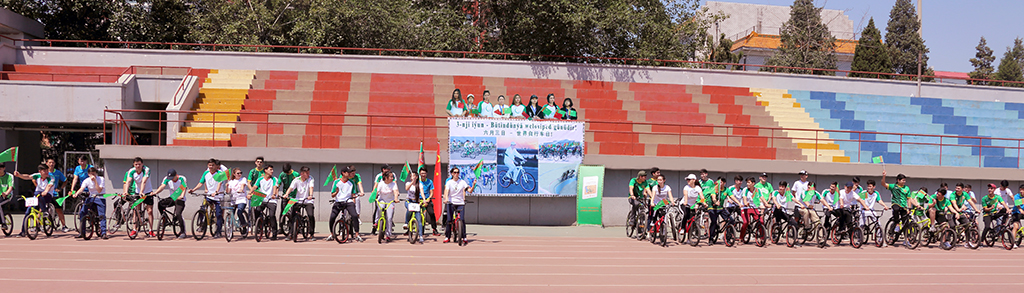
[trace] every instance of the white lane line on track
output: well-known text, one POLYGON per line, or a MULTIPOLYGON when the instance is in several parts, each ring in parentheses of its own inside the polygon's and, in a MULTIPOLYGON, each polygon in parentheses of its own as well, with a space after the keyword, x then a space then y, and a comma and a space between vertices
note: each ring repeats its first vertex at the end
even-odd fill
MULTIPOLYGON (((372 259, 389 258, 448 259, 522 259, 545 260, 580 260, 579 256, 513 256, 491 255, 486 256, 468 255, 438 255, 425 254, 407 255, 396 255, 380 254, 380 250, 370 254, 342 254, 337 250, 332 254, 317 254, 295 253, 290 254, 270 253, 226 253, 187 252, 187 256, 236 257, 245 257, 249 258, 264 257, 309 257, 322 258, 326 257, 345 258, 368 258, 372 259)), ((813 257, 805 255, 800 257, 690 257, 683 255, 677 257, 589 257, 585 260, 624 260, 631 261, 660 260, 671 261, 675 260, 698 261, 702 260, 725 261, 777 261, 781 260, 790 261, 847 261, 876 262, 891 261, 891 258, 859 256, 849 257, 813 257)), ((58 251, 38 250, 17 250, 27 256, 47 254, 123 255, 127 252, 115 251, 82 251, 62 250, 58 251)), ((1021 260, 1004 258, 996 259, 981 259, 977 258, 963 259, 947 259, 942 260, 949 263, 960 262, 999 261, 1016 263, 1021 260)), ((129 252, 133 256, 147 255, 152 256, 169 256, 173 257, 182 256, 181 252, 129 252)), ((935 260, 935 258, 922 258, 916 256, 912 258, 902 258, 898 261, 926 261, 935 260)), ((606 250, 594 253, 608 253, 606 250)), ((428 251, 415 250, 418 253, 428 251)), ((491 253, 501 251, 485 251, 491 253)), ((540 253, 545 251, 537 251, 534 253, 540 253)), ((454 252, 447 249, 445 252, 454 252)))
POLYGON ((673 284, 545 284, 509 283, 504 284, 494 283, 479 283, 475 284, 461 283, 417 283, 413 284, 397 283, 368 283, 346 282, 278 282, 212 281, 168 280, 164 281, 150 280, 107 280, 85 279, 44 279, 40 278, 28 279, 0 278, 0 281, 19 282, 45 282, 35 287, 44 286, 46 282, 100 283, 171 284, 208 284, 231 285, 294 285, 317 286, 335 286, 339 285, 358 286, 413 286, 436 287, 671 287, 675 288, 682 287, 835 287, 839 286, 848 287, 905 286, 933 287, 938 286, 1022 286, 1024 283, 867 283, 841 283, 819 284, 794 283, 778 284, 769 283, 761 284, 691 284, 687 283, 673 284))
MULTIPOLYGON (((283 271, 275 270, 197 270, 193 269, 185 270, 163 269, 116 269, 84 268, 49 268, 25 266, 26 267, 0 267, 0 270, 7 270, 24 271, 28 270, 41 271, 78 271, 101 272, 137 272, 160 273, 229 273, 246 275, 251 274, 314 274, 335 275, 340 274, 349 275, 353 274, 362 275, 385 275, 395 273, 395 271, 317 271, 287 270, 283 271)), ((722 273, 718 274, 706 273, 687 273, 686 276, 706 276, 710 277, 721 276, 750 277, 793 277, 797 278, 810 277, 859 276, 948 276, 948 272, 930 273, 852 273, 841 271, 828 274, 802 273, 798 275, 791 273, 722 273)), ((602 276, 616 277, 620 276, 635 277, 653 276, 678 277, 679 273, 667 274, 660 273, 646 274, 622 273, 514 273, 500 272, 492 273, 470 272, 458 272, 459 275, 493 276, 602 276)), ((1020 273, 957 273, 956 276, 1024 276, 1024 272, 1020 273)), ((450 275, 451 271, 437 272, 424 271, 409 273, 416 275, 450 275)))
MULTIPOLYGON (((79 259, 57 258, 27 258, 23 259, 7 258, 0 258, 0 261, 26 261, 35 262, 39 261, 70 262, 136 263, 176 263, 199 264, 248 264, 253 265, 257 264, 278 265, 355 265, 378 266, 394 266, 396 263, 362 262, 347 262, 343 261, 333 262, 271 261, 258 261, 254 260, 236 261, 175 260, 157 259, 134 260, 116 259, 79 259)), ((502 264, 494 263, 484 264, 462 263, 413 263, 400 263, 404 266, 449 266, 462 267, 466 266, 483 267, 599 267, 622 268, 626 267, 639 268, 693 268, 692 264, 667 265, 653 264, 634 265, 626 264, 538 264, 534 263, 518 264, 502 264)), ((881 268, 934 268, 936 265, 882 265, 854 266, 847 264, 836 265, 800 264, 801 268, 847 268, 858 267, 881 268)), ((745 268, 769 268, 776 269, 780 267, 777 263, 761 265, 753 264, 731 265, 701 265, 700 268, 735 268, 741 266, 745 268)), ((964 264, 966 265, 957 265, 957 269, 980 268, 1013 268, 1020 269, 1020 265, 964 264)))

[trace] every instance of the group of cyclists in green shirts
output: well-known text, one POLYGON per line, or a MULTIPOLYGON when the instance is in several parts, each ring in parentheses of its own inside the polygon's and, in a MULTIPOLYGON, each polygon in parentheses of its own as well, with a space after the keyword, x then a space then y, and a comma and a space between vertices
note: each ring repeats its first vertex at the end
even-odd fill
MULTIPOLYGON (((699 177, 689 173, 681 195, 674 195, 659 167, 639 171, 628 183, 628 198, 631 208, 627 221, 627 233, 631 237, 643 239, 659 227, 656 222, 664 217, 670 207, 678 207, 683 217, 677 229, 683 230, 698 209, 707 215, 708 244, 714 245, 720 232, 719 220, 734 226, 741 220, 740 237, 749 232, 752 223, 770 218, 778 223, 784 223, 797 227, 804 225, 809 230, 814 223, 819 223, 829 232, 835 224, 842 231, 865 226, 873 220, 877 223, 876 207, 883 211, 892 210, 892 223, 909 223, 912 215, 935 223, 926 228, 933 231, 944 222, 950 227, 970 223, 979 214, 983 219, 984 235, 997 229, 993 223, 997 221, 1012 231, 1018 231, 1024 210, 1024 184, 1016 194, 1010 189, 1008 180, 1002 180, 999 185, 988 184, 988 194, 977 198, 969 184, 958 183, 951 190, 945 182, 933 194, 924 186, 913 192, 907 184, 907 176, 898 174, 895 182, 887 181, 887 174, 883 170, 880 185, 869 179, 863 187, 858 176, 845 183, 834 182, 819 192, 815 182, 809 182, 807 171, 797 173, 800 179, 791 183, 781 180, 776 188, 768 180, 768 174, 762 173, 758 178, 737 176, 730 185, 723 176, 712 181, 706 169, 701 169, 699 177), (878 190, 887 189, 891 195, 891 203, 884 202, 878 190), (820 222, 816 204, 824 215, 826 221, 820 222), (632 228, 640 232, 634 234, 632 228)), ((881 232, 887 235, 900 235, 903 224, 883 227, 894 230, 881 232)))
MULTIPOLYGON (((209 159, 203 172, 195 186, 189 189, 187 177, 170 168, 155 190, 150 169, 139 156, 133 159, 133 166, 124 173, 123 194, 109 194, 110 188, 98 168, 89 164, 86 156, 80 156, 73 173, 66 175, 54 168, 54 159, 47 159, 36 174, 5 173, 5 163, 0 163, 0 207, 14 199, 13 177, 34 182, 36 196, 43 213, 48 213, 47 207, 53 205, 65 233, 73 230, 64 224, 64 216, 60 208, 67 198, 80 199, 100 215, 106 215, 107 199, 114 196, 121 197, 128 202, 139 201, 150 225, 144 234, 153 238, 153 204, 156 203, 161 214, 173 207, 173 217, 180 226, 178 238, 187 238, 183 215, 187 194, 202 197, 204 202, 214 207, 216 215, 216 231, 211 231, 214 238, 221 237, 224 224, 224 209, 233 209, 242 225, 261 215, 266 216, 274 239, 284 227, 278 227, 276 215, 288 215, 293 222, 280 224, 294 224, 296 213, 303 209, 308 217, 310 231, 316 230, 313 210, 315 197, 315 182, 306 166, 296 169, 285 163, 280 173, 275 174, 275 167, 265 163, 263 156, 256 158, 254 167, 247 174, 238 168, 228 168, 215 158, 209 159), (169 195, 156 202, 155 198, 165 190, 169 195)), ((355 166, 350 165, 341 168, 330 180, 331 207, 330 224, 340 216, 351 225, 356 241, 363 241, 359 236, 359 199, 371 194, 364 191, 363 178, 356 172, 355 166)), ((406 183, 407 201, 423 203, 422 212, 406 214, 406 222, 414 215, 418 220, 419 242, 423 242, 424 225, 431 226, 434 236, 441 236, 437 227, 439 217, 435 215, 431 199, 435 184, 428 178, 427 168, 424 166, 411 173, 406 183)), ((393 203, 401 202, 395 173, 385 163, 374 179, 372 193, 378 202, 370 202, 386 207, 388 227, 380 227, 374 222, 372 234, 386 233, 390 241, 392 227, 393 203)), ((448 212, 464 213, 465 195, 472 192, 472 187, 458 177, 459 170, 455 168, 450 173, 443 195, 445 216, 451 217, 448 212)), ((100 238, 107 239, 107 217, 100 216, 100 238)), ((75 213, 81 221, 88 211, 83 208, 75 213)), ((445 243, 449 242, 450 229, 446 226, 445 243)), ((77 238, 84 237, 86 231, 79 231, 77 238)), ((375 220, 381 209, 373 209, 375 220)), ((0 219, 5 216, 0 208, 0 219)), ((26 235, 24 229, 18 236, 26 235)))

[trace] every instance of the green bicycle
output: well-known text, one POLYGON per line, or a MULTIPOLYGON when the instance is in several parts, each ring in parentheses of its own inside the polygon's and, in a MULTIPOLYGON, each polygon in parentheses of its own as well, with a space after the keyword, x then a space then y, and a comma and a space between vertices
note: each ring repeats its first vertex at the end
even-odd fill
MULTIPOLYGON (((417 241, 422 244, 423 243, 423 239, 422 235, 423 231, 422 222, 422 216, 421 207, 426 205, 426 200, 416 202, 409 202, 408 206, 408 211, 412 213, 408 223, 408 239, 411 244, 415 244, 417 241)), ((406 201, 410 201, 407 198, 406 201)))
POLYGON ((389 207, 394 203, 392 202, 376 201, 379 209, 379 215, 376 221, 378 229, 378 243, 384 243, 386 239, 386 241, 390 242, 390 238, 385 237, 387 233, 385 232, 389 227, 386 226, 386 212, 389 207))

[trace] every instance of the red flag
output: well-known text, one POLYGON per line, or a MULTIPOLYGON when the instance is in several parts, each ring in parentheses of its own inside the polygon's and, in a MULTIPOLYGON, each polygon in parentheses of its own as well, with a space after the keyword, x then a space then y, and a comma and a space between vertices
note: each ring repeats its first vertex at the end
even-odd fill
POLYGON ((436 159, 435 163, 434 178, 433 180, 434 184, 434 191, 432 192, 433 196, 434 214, 436 220, 442 216, 442 200, 441 198, 443 195, 444 182, 442 182, 441 169, 440 144, 438 140, 438 147, 436 159))

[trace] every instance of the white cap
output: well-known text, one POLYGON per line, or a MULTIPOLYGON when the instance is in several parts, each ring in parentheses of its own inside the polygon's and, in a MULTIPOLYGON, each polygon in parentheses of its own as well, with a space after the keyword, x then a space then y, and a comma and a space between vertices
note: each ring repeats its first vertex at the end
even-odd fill
POLYGON ((694 174, 690 174, 684 179, 689 180, 696 180, 697 178, 694 174))

